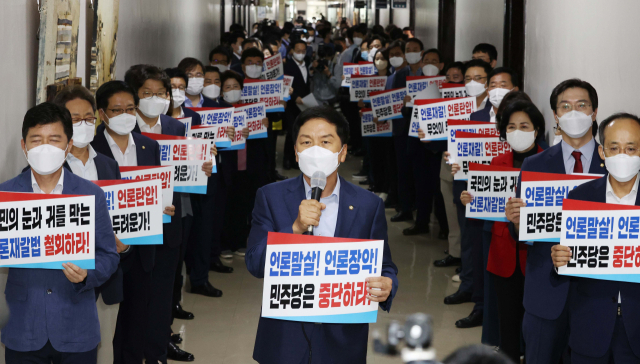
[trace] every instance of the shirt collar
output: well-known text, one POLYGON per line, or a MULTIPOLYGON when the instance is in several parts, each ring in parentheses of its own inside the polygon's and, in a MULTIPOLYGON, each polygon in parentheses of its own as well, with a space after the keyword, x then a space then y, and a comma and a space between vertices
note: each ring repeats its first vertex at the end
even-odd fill
MULTIPOLYGON (((90 160, 95 158, 98 155, 89 143, 88 148, 89 154, 89 158, 90 160)), ((67 158, 67 160, 72 161, 80 161, 79 159, 75 157, 72 153, 68 153, 67 158)))
MULTIPOLYGON (((591 140, 587 143, 577 150, 588 159, 590 160, 593 155, 595 148, 595 141, 592 137, 591 140)), ((564 141, 564 138, 561 142, 561 146, 563 153, 563 157, 564 161, 568 161, 572 157, 572 153, 577 149, 575 149, 564 141)))
POLYGON ((490 110, 490 117, 491 119, 495 119, 496 115, 495 110, 494 112, 494 107, 492 106, 490 110))
POLYGON ((143 120, 139 114, 140 113, 136 113, 136 117, 138 125, 142 132, 142 130, 143 126, 147 126, 151 129, 153 129, 155 126, 160 125, 161 127, 161 119, 160 115, 157 117, 156 122, 154 125, 148 126, 144 120, 143 120))
MULTIPOLYGON (((334 196, 339 197, 340 187, 340 177, 338 176, 336 185, 331 195, 325 198, 330 198, 334 196)), ((311 195, 311 188, 304 177, 303 176, 303 181, 305 190, 305 194, 309 199, 311 195)))
MULTIPOLYGON (((64 173, 65 167, 60 167, 62 168, 60 177, 56 185, 52 191, 52 193, 56 191, 55 190, 59 188, 60 192, 62 191, 64 180, 64 173)), ((35 193, 36 189, 36 186, 40 193, 43 193, 40 187, 37 182, 33 173, 33 170, 31 170, 31 177, 32 187, 35 193)))
MULTIPOLYGON (((614 192, 611 185, 610 180, 610 178, 614 178, 609 174, 606 178, 606 194, 609 195, 609 194, 619 200, 623 199, 618 197, 614 192)), ((640 178, 640 176, 637 176, 634 184, 631 190, 628 195, 624 196, 623 198, 629 195, 633 194, 637 194, 640 178)))
MULTIPOLYGON (((110 147, 115 147, 119 148, 119 146, 117 144, 109 134, 105 128, 104 134, 110 147)), ((127 149, 132 148, 130 147, 135 147, 135 142, 132 136, 132 133, 129 133, 129 137, 127 149)))

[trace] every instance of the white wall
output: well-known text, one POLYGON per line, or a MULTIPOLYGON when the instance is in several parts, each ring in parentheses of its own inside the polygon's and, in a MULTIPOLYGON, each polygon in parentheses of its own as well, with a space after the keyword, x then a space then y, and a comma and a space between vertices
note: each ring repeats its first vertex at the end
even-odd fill
POLYGON ((536 0, 527 2, 526 12, 525 67, 525 90, 543 113, 549 130, 555 125, 549 103, 549 99, 552 89, 563 80, 576 77, 591 83, 597 91, 599 100, 598 121, 602 120, 616 112, 623 111, 640 114, 640 104, 635 86, 640 80, 640 75, 636 72, 640 49, 634 44, 640 34, 640 25, 637 21, 637 15, 640 11, 640 2, 624 0, 590 1, 588 5, 575 7, 575 1, 565 0, 536 0))
POLYGON ((410 26, 410 12, 409 8, 394 8, 393 11, 393 24, 402 29, 402 28, 410 26))
MULTIPOLYGON (((503 49, 504 17, 504 0, 456 0, 455 61, 465 61, 471 59, 473 47, 479 43, 489 43, 494 45, 498 51, 498 66, 502 65, 503 49)), ((527 5, 539 1, 539 0, 527 1, 527 5)))
POLYGON ((415 28, 415 36, 423 42, 426 49, 433 48, 437 48, 438 34, 438 22, 439 0, 422 0, 420 1, 416 1, 415 28))

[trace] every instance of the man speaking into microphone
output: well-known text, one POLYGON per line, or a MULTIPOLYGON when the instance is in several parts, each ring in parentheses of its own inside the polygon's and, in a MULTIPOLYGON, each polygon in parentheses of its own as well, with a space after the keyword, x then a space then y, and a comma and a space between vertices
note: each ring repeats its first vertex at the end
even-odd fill
MULTIPOLYGON (((383 201, 374 194, 348 182, 338 175, 337 166, 346 159, 349 124, 339 112, 327 107, 314 107, 306 110, 299 115, 293 127, 294 147, 302 175, 263 187, 257 192, 245 261, 248 269, 255 277, 263 279, 268 233, 275 232, 359 239, 384 240, 384 248, 381 277, 368 277, 367 300, 379 303, 380 308, 388 312, 398 287, 397 268, 392 261, 388 242, 386 221, 383 201), (319 201, 315 199, 318 188, 322 190, 319 201), (322 188, 322 179, 326 175, 326 185, 322 188)), ((253 358, 261 364, 352 363, 366 363, 368 334, 368 324, 322 324, 261 318, 257 332, 253 358)))

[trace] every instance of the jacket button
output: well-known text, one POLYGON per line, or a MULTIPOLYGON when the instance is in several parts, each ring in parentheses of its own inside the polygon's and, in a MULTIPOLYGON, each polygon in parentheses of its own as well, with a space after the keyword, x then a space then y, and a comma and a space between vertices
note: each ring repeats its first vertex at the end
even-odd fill
POLYGON ((47 289, 47 294, 52 294, 52 290, 51 289, 47 289))

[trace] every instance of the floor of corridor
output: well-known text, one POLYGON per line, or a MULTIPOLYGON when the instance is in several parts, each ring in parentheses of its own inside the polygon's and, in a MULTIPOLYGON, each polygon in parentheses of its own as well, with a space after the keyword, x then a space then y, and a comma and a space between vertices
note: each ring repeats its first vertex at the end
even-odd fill
MULTIPOLYGON (((431 223, 431 234, 408 237, 402 236, 402 230, 411 224, 404 222, 390 224, 389 219, 396 211, 387 208, 388 236, 393 259, 398 268, 399 289, 389 314, 379 310, 377 323, 370 325, 368 364, 403 363, 399 357, 393 358, 378 354, 373 352, 372 335, 374 330, 379 330, 385 339, 387 326, 392 319, 403 323, 407 315, 418 312, 427 313, 433 317, 434 338, 433 342, 438 358, 442 359, 458 347, 480 342, 481 328, 457 329, 453 322, 468 315, 472 309, 472 303, 450 306, 444 305, 443 298, 457 290, 458 284, 451 281, 455 268, 435 268, 432 262, 445 256, 443 252, 447 247, 447 241, 437 239, 438 226, 431 223)), ((235 268, 233 274, 210 273, 210 282, 224 292, 222 298, 211 298, 187 293, 183 294, 183 308, 195 314, 195 320, 189 321, 175 320, 173 330, 182 333, 184 340, 182 348, 194 354, 196 363, 244 364, 253 362, 252 355, 261 304, 262 280, 254 277, 247 271, 243 258, 235 257, 223 262, 235 268)), ((359 170, 361 159, 349 156, 346 162, 340 166, 339 172, 345 179, 357 184, 350 176, 359 170)), ((299 170, 282 171, 290 177, 299 175, 299 170)), ((282 150, 283 138, 279 137, 279 151, 282 150)), ((278 162, 281 167, 281 156, 278 162)))

